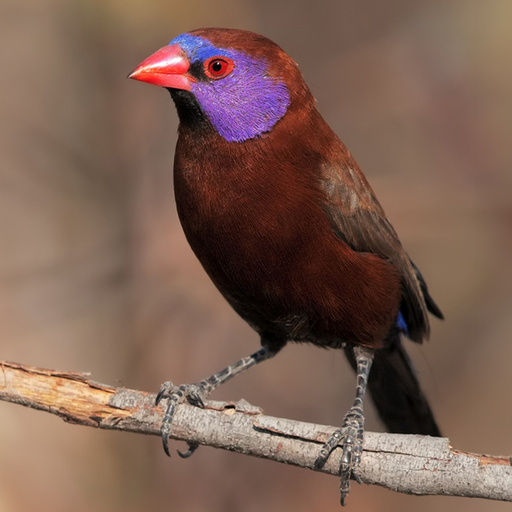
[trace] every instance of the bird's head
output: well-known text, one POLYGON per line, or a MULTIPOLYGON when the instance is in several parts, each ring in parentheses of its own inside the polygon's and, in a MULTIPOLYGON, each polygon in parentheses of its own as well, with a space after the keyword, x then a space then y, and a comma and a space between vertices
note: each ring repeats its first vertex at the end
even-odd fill
POLYGON ((191 125, 202 125, 206 123, 228 142, 240 142, 258 137, 272 129, 296 101, 296 97, 309 98, 310 93, 295 62, 277 45, 265 37, 243 30, 209 28, 196 30, 179 36, 146 59, 130 73, 129 78, 168 88, 176 104, 181 122, 191 125))

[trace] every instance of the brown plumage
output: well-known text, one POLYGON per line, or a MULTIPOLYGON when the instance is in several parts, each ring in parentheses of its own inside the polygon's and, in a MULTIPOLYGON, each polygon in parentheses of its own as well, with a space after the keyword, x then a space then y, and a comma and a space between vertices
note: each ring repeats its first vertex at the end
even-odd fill
MULTIPOLYGON (((336 165, 338 170, 358 169, 343 146, 314 108, 312 98, 307 98, 310 105, 309 123, 296 123, 303 131, 294 130, 293 136, 287 128, 290 112, 274 130, 258 139, 235 145, 224 140, 212 130, 199 134, 194 127, 180 125, 175 164, 175 190, 178 212, 188 241, 211 278, 237 312, 259 332, 265 342, 310 341, 319 345, 338 347, 345 342, 379 348, 396 319, 402 292, 399 267, 363 248, 364 253, 355 251, 337 234, 339 219, 329 215, 341 193, 337 184, 311 171, 315 169, 323 170, 326 176, 336 165), (339 162, 325 163, 326 155, 335 155, 339 162), (327 195, 324 191, 330 185, 334 185, 327 195)), ((361 210, 359 196, 352 192, 351 200, 357 213, 361 210)), ((374 208, 376 219, 381 211, 378 202, 363 205, 367 209, 374 208)), ((346 223, 357 222, 358 216, 345 216, 346 223)))
POLYGON ((169 88, 181 119, 174 166, 175 192, 179 216, 188 241, 215 285, 237 312, 260 334, 263 349, 197 384, 162 388, 160 395, 170 398, 162 432, 165 449, 174 407, 185 398, 198 405, 219 383, 278 352, 288 341, 309 342, 322 347, 344 348, 359 377, 356 401, 344 420, 344 426, 324 446, 317 462, 320 467, 342 438, 346 463, 342 468, 342 503, 348 491, 348 475, 357 471, 362 444, 363 419, 362 402, 367 382, 383 421, 391 431, 439 435, 439 430, 401 342, 402 333, 418 343, 427 338, 430 330, 427 310, 442 319, 442 314, 429 295, 424 279, 410 259, 356 162, 316 109, 315 101, 294 61, 277 44, 251 32, 225 29, 201 29, 178 37, 141 64, 130 77, 169 88))

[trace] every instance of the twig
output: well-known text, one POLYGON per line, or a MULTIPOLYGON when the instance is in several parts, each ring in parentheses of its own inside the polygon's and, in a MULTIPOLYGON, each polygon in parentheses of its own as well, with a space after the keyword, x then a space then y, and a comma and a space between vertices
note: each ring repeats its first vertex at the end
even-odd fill
MULTIPOLYGON (((512 461, 510 457, 495 457, 461 452, 450 447, 448 439, 405 435, 366 432, 360 475, 364 483, 378 485, 407 494, 464 496, 512 501, 512 461)), ((0 399, 58 415, 67 422, 95 427, 158 435, 164 408, 154 406, 155 394, 108 386, 90 381, 85 375, 30 367, 14 363, 0 362, 0 399)), ((173 423, 172 438, 202 444, 312 469, 320 446, 335 428, 267 416, 259 409, 242 400, 236 403, 207 402, 207 407, 202 409, 185 404, 179 406, 173 423)), ((339 473, 339 459, 341 450, 337 448, 321 471, 334 475, 339 473)))

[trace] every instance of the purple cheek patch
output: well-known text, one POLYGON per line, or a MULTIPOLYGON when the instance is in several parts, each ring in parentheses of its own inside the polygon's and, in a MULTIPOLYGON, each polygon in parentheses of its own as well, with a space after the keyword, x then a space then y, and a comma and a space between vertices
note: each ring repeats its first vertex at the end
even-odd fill
POLYGON ((212 124, 224 139, 231 142, 240 142, 257 137, 266 132, 270 131, 286 112, 290 102, 289 92, 285 84, 277 79, 267 75, 266 63, 252 58, 243 53, 226 50, 219 50, 217 54, 229 56, 235 63, 235 67, 231 74, 221 79, 216 80, 200 81, 192 84, 191 91, 196 97, 203 111, 212 124))

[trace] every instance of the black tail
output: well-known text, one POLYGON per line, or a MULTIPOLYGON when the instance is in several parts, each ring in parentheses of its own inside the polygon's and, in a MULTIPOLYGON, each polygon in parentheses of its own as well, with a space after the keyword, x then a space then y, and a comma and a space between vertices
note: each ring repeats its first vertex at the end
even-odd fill
MULTIPOLYGON (((398 338, 389 349, 385 348, 376 350, 368 382, 368 387, 380 417, 389 432, 408 434, 418 434, 442 437, 427 400, 420 387, 415 370, 409 357, 398 338)), ((355 362, 352 348, 346 347, 345 353, 351 365, 355 369, 355 362)))

